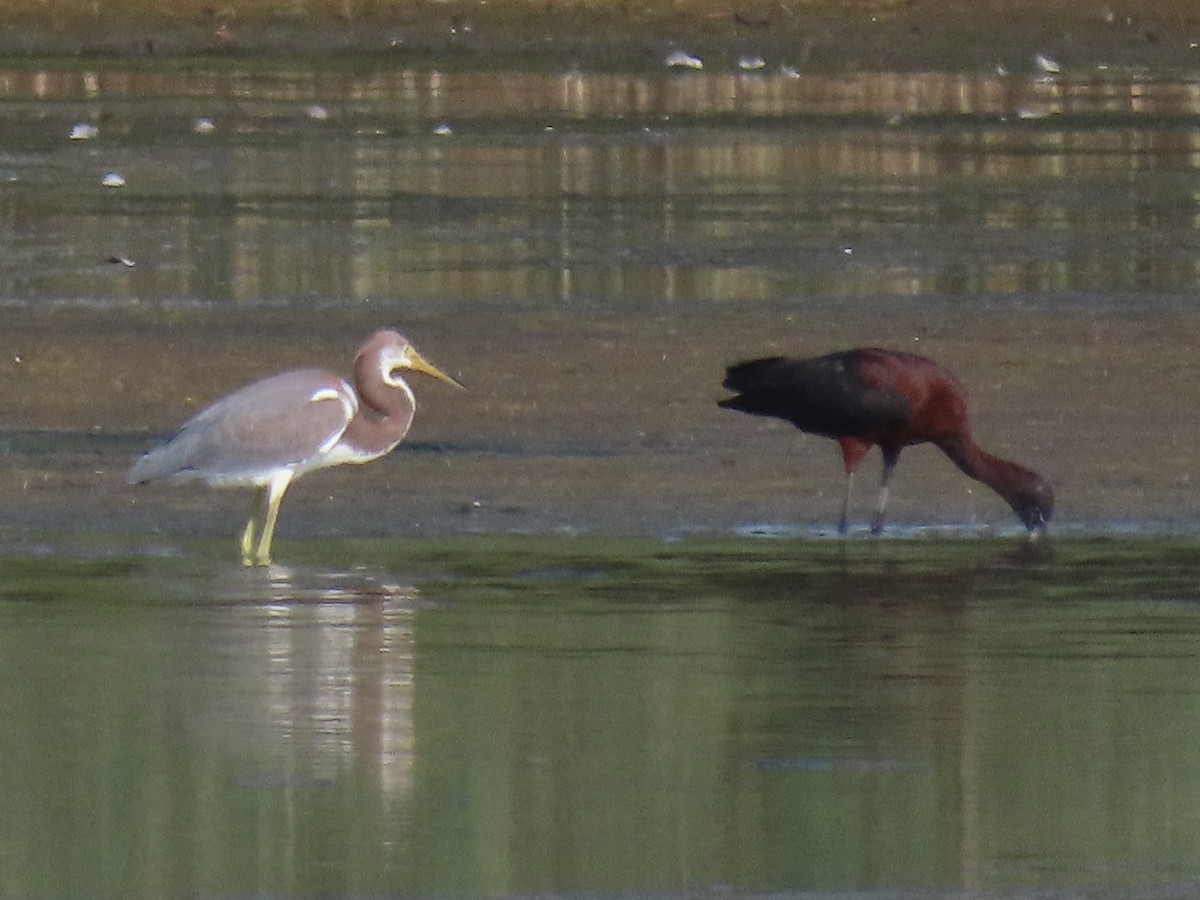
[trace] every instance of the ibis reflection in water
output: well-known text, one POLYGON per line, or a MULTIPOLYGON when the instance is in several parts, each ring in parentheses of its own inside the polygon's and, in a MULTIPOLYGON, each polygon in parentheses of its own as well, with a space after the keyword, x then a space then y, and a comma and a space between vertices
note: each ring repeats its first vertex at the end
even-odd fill
POLYGON ((835 439, 841 447, 846 478, 839 530, 845 534, 854 471, 871 446, 879 445, 883 456, 882 483, 871 532, 882 532, 891 478, 903 447, 930 442, 943 451, 964 474, 987 485, 1004 499, 1033 536, 1044 533, 1055 502, 1050 485, 1035 472, 986 452, 973 440, 965 391, 950 371, 932 360, 910 353, 871 348, 860 348, 809 359, 771 357, 739 363, 727 368, 724 387, 736 395, 719 402, 724 408, 787 420, 803 432, 835 439))
POLYGON ((308 471, 343 464, 368 462, 389 453, 408 433, 415 411, 415 396, 402 376, 405 370, 423 373, 461 388, 459 383, 425 360, 406 337, 389 329, 376 332, 359 350, 355 359, 353 385, 334 373, 319 369, 300 369, 278 374, 248 385, 219 400, 185 423, 170 440, 138 459, 128 472, 129 483, 197 479, 215 487, 255 487, 257 492, 239 544, 244 565, 268 565, 280 503, 291 481, 308 471))

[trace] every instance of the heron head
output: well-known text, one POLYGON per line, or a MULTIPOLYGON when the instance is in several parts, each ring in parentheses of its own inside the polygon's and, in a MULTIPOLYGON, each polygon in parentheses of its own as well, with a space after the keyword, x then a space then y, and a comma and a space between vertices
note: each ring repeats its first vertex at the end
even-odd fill
POLYGON ((377 333, 363 346, 358 355, 358 363, 375 361, 381 379, 391 387, 404 386, 403 371, 419 372, 462 389, 463 385, 427 361, 406 337, 395 331, 385 330, 377 333))

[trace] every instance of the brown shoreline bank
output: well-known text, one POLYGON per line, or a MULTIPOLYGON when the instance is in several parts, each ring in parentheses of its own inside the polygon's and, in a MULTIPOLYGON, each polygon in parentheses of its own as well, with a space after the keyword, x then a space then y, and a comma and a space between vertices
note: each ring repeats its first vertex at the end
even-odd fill
POLYGON ((660 67, 669 48, 685 48, 714 66, 735 65, 739 55, 753 53, 769 61, 821 70, 964 70, 1001 65, 1017 70, 1031 66, 1034 53, 1050 54, 1065 68, 1085 69, 1099 65, 1156 68, 1200 67, 1200 6, 1188 0, 1168 0, 1148 10, 1139 4, 1118 5, 1101 0, 959 3, 949 0, 770 3, 759 0, 702 0, 690 3, 540 3, 512 0, 467 3, 451 2, 257 2, 220 4, 190 0, 154 5, 140 0, 67 2, 0 9, 0 56, 109 55, 152 57, 209 54, 250 57, 296 53, 416 61, 427 58, 445 66, 580 65, 592 68, 660 67))

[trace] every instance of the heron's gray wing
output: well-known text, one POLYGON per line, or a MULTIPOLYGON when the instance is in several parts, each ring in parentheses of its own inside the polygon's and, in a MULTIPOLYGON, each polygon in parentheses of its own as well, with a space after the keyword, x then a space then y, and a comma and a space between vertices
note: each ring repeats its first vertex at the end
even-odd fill
POLYGON ((199 477, 214 483, 253 482, 283 468, 306 468, 316 463, 339 439, 358 408, 354 393, 342 378, 316 368, 287 372, 248 385, 212 404, 183 425, 175 436, 137 461, 128 474, 129 482, 144 482, 166 477, 199 477))

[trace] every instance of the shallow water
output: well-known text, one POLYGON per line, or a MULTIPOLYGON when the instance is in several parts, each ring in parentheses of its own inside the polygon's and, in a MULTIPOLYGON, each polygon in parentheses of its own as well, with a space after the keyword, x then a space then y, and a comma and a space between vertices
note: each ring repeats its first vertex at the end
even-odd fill
POLYGON ((302 66, 232 60, 30 64, 0 68, 0 375, 5 384, 0 477, 0 894, 20 896, 459 896, 548 895, 904 897, 1185 896, 1199 892, 1195 781, 1197 514, 1197 275, 1195 77, 1130 70, 833 75, 768 66, 761 72, 484 72, 379 63, 302 66), (469 392, 416 383, 421 405, 411 439, 385 461, 306 477, 286 498, 271 571, 236 566, 234 542, 248 498, 196 488, 130 489, 122 475, 132 459, 218 394, 296 364, 346 369, 359 340, 380 325, 400 326, 469 392), (857 343, 916 348, 952 366, 969 388, 980 442, 1047 474, 1059 495, 1053 545, 1028 545, 1004 504, 927 447, 906 452, 894 483, 889 537, 864 539, 875 479, 864 466, 849 542, 826 540, 842 502, 835 445, 717 409, 724 364, 764 352, 816 353, 857 343))
POLYGON ((1025 73, 801 73, 782 60, 759 72, 633 74, 451 71, 401 66, 348 68, 341 59, 336 69, 204 64, 127 69, 118 65, 0 71, 0 113, 8 150, 0 162, 13 245, 2 288, 7 303, 316 305, 402 300, 411 307, 523 303, 542 310, 597 304, 626 311, 678 302, 743 302, 866 294, 910 296, 1062 291, 1161 294, 1194 288, 1196 239, 1189 186, 1197 151, 1192 123, 1200 101, 1189 77, 1102 68, 1050 77, 1025 73), (102 186, 109 172, 122 176, 121 187, 102 186))
POLYGON ((5 725, 0 739, 4 894, 11 896, 505 896, 509 895, 814 896, 1013 897, 1060 889, 1078 897, 1183 896, 1200 888, 1200 787, 1192 723, 1200 712, 1198 559, 1190 542, 1087 540, 1037 550, 990 541, 662 541, 542 537, 317 542, 305 567, 241 571, 214 542, 191 542, 181 557, 146 558, 96 542, 0 560, 0 679, 5 725), (352 557, 364 562, 350 571, 325 562, 352 557))

